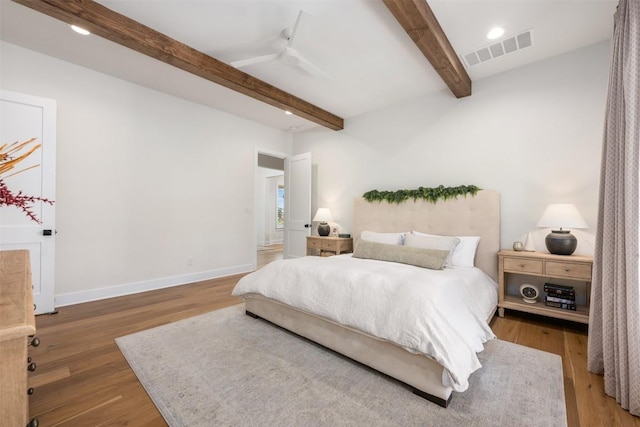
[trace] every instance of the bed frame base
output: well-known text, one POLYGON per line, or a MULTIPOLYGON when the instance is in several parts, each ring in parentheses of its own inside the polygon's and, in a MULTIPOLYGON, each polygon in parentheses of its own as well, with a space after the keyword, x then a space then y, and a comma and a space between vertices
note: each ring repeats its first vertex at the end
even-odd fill
MULTIPOLYGON (((429 394, 407 384, 406 385, 411 389, 412 393, 422 398, 438 405, 446 409, 451 401, 452 395, 451 395, 446 399, 436 396, 429 394)), ((245 314, 250 317, 257 319, 263 320, 276 326, 278 326, 268 320, 261 317, 245 309, 245 314)), ((356 360, 349 358, 349 359, 361 364, 364 365, 356 360)), ((333 351, 327 347, 320 345, 324 348, 333 351)), ((307 339, 298 334, 294 334, 301 337, 307 339)))
MULTIPOLYGON (((245 310, 245 314, 255 319, 262 319, 260 316, 257 315, 247 310, 245 310)), ((263 320, 267 320, 265 319, 263 319, 263 320)), ((269 323, 271 323, 270 321, 269 323)))
POLYGON ((246 307, 245 314, 257 319, 262 319, 357 362, 374 369, 404 384, 415 394, 446 409, 451 399, 453 389, 442 385, 442 366, 425 356, 412 353, 387 341, 380 340, 363 333, 295 309, 272 300, 253 294, 249 297, 245 296, 246 307))
POLYGON ((447 408, 452 398, 452 394, 446 399, 441 398, 422 391, 415 388, 411 387, 413 393, 422 398, 438 405, 444 408, 447 408))

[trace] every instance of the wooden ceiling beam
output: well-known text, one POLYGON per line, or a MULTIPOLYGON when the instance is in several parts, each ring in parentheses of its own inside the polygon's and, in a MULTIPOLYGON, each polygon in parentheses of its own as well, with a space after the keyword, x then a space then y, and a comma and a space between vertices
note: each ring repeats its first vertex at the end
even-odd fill
POLYGON ((333 130, 341 130, 344 126, 343 119, 314 105, 201 52, 91 0, 14 0, 15 2, 67 23, 80 26, 99 36, 193 74, 278 108, 289 111, 304 118, 333 130))
POLYGON ((457 98, 465 97, 471 95, 471 80, 428 4, 426 0, 382 0, 386 6, 441 77, 457 98))

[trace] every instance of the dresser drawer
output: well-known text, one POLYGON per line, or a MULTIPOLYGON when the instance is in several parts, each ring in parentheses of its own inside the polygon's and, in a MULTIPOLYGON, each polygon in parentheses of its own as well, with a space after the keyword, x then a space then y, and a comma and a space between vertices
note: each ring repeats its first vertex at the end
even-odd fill
POLYGON ((549 275, 579 279, 591 280, 592 274, 592 269, 590 264, 572 263, 567 263, 551 261, 546 261, 545 273, 549 275))
POLYGON ((504 263, 503 267, 506 271, 530 273, 533 274, 543 274, 543 261, 541 260, 526 259, 512 258, 505 257, 503 261, 504 263))

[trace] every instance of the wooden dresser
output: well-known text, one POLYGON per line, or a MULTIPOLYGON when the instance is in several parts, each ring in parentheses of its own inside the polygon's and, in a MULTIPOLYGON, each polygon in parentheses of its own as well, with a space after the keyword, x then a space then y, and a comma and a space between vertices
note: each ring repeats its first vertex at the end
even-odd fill
POLYGON ((35 321, 29 252, 25 250, 0 251, 0 377, 1 381, 0 394, 0 424, 8 426, 15 426, 38 425, 36 420, 29 421, 27 376, 29 368, 35 369, 35 364, 28 363, 28 346, 30 342, 30 338, 35 332, 35 321))

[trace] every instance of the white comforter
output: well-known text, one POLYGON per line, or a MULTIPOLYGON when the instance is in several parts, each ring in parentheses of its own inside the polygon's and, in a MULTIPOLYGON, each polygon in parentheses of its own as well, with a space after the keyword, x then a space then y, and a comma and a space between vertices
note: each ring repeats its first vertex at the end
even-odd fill
POLYGON ((481 367, 476 353, 483 350, 483 343, 495 337, 486 321, 489 311, 495 308, 497 301, 497 284, 477 268, 454 267, 436 271, 397 263, 355 258, 349 254, 331 257, 306 257, 272 262, 261 269, 242 278, 233 290, 233 295, 239 296, 249 293, 255 293, 364 332, 376 337, 396 343, 409 351, 427 355, 443 365, 443 384, 457 391, 466 391, 470 374, 481 367))

